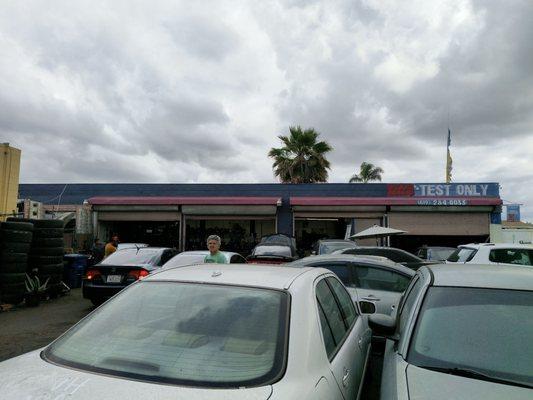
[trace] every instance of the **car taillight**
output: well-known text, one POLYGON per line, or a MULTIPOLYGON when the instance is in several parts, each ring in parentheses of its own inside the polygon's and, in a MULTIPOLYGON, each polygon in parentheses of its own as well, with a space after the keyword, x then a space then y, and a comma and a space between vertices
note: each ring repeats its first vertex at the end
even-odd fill
POLYGON ((135 280, 143 279, 145 277, 149 275, 149 273, 147 270, 143 269, 136 269, 138 270, 133 270, 128 273, 128 278, 132 278, 135 280))
POLYGON ((91 280, 95 278, 96 277, 101 275, 100 271, 93 269, 89 270, 88 270, 85 277, 86 279, 91 280))

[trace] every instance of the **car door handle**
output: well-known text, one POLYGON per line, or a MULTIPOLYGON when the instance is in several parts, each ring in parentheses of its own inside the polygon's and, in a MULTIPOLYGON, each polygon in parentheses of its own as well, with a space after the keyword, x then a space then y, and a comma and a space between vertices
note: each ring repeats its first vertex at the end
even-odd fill
POLYGON ((373 302, 371 301, 380 301, 380 298, 378 298, 372 295, 370 295, 366 297, 361 297, 361 300, 369 301, 373 302))
POLYGON ((342 382, 345 387, 348 385, 348 381, 350 372, 350 370, 345 368, 343 377, 342 378, 342 382))

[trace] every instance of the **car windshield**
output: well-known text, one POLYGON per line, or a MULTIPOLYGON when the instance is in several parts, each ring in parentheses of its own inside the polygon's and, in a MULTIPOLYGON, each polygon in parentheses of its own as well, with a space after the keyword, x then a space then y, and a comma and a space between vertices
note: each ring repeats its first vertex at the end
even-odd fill
POLYGON ((193 254, 183 253, 179 254, 174 257, 166 263, 164 264, 163 268, 172 267, 183 266, 200 263, 203 263, 206 256, 207 256, 207 251, 206 254, 191 253, 193 254))
POLYGON ((143 264, 156 265, 160 258, 161 254, 161 249, 139 248, 140 249, 135 248, 129 249, 119 250, 113 253, 102 261, 100 264, 107 265, 118 265, 139 264, 143 264))
POLYGON ((427 250, 427 255, 428 259, 433 260, 446 260, 451 254, 455 252, 455 249, 439 249, 431 248, 427 250))
POLYGON ((447 261, 454 262, 466 262, 470 260, 475 254, 477 250, 472 248, 462 247, 461 247, 456 250, 448 257, 447 261))
POLYGON ((340 242, 327 242, 321 243, 319 251, 319 254, 330 254, 335 251, 337 250, 354 247, 358 247, 357 246, 354 242, 342 241, 338 241, 340 242))
POLYGON ((286 246, 270 245, 265 246, 256 246, 253 252, 252 256, 272 256, 291 257, 292 255, 291 248, 286 246))
POLYGON ((145 281, 131 286, 70 330, 45 350, 44 357, 53 362, 95 372, 147 381, 201 387, 234 387, 253 386, 269 384, 280 377, 284 367, 288 317, 288 294, 282 291, 234 286, 171 282, 151 282, 145 281))
POLYGON ((533 336, 533 291, 528 291, 476 288, 432 287, 428 291, 418 318, 408 354, 408 362, 421 367, 450 370, 463 370, 474 371, 493 378, 533 386, 533 346, 528 342, 533 336))

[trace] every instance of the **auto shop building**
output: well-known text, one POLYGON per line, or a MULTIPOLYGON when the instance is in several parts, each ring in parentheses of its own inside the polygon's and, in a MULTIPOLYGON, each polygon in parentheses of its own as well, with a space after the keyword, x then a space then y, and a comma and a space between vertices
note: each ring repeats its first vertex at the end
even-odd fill
MULTIPOLYGON (((119 234, 123 242, 144 242, 154 245, 175 246, 181 250, 204 249, 206 235, 213 233, 221 234, 226 249, 247 253, 262 235, 279 232, 294 235, 300 248, 307 249, 319 238, 344 238, 347 232, 356 233, 375 224, 405 230, 406 234, 390 238, 390 245, 412 251, 422 245, 454 246, 468 242, 483 242, 489 239, 492 227, 501 225, 501 202, 498 183, 391 183, 354 184, 346 183, 327 183, 323 184, 61 184, 21 184, 19 198, 43 202, 46 206, 56 202, 61 192, 61 206, 77 206, 77 227, 85 226, 95 236, 105 240, 113 233, 119 234)), ((366 239, 359 244, 375 244, 375 241, 366 239)))

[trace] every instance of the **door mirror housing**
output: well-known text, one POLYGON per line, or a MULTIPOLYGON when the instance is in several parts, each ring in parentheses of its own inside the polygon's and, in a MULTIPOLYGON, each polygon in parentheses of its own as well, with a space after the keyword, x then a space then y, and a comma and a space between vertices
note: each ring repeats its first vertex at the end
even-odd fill
POLYGON ((396 320, 392 317, 388 315, 380 314, 374 314, 369 316, 368 321, 369 326, 372 330, 375 335, 382 336, 392 340, 397 341, 398 339, 396 332, 396 320))
POLYGON ((359 300, 359 305, 360 309, 363 314, 374 314, 376 311, 376 307, 375 303, 368 301, 361 300, 360 302, 359 300))

